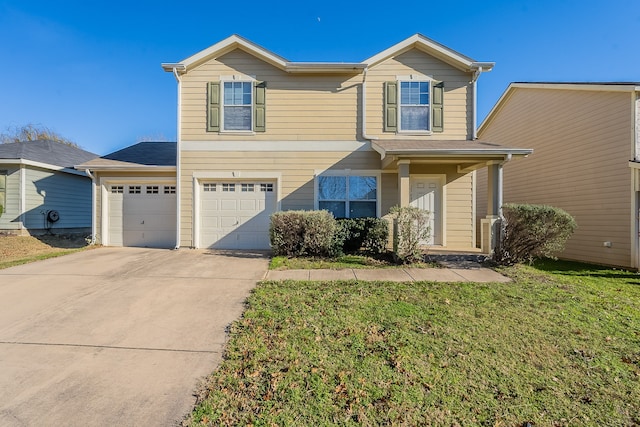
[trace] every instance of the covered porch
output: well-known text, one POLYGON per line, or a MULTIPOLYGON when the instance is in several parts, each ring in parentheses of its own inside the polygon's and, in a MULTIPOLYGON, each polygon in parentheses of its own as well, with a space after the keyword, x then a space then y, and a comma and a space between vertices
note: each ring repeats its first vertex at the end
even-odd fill
POLYGON ((402 206, 412 205, 431 212, 431 236, 428 245, 434 250, 463 251, 475 251, 479 245, 481 253, 490 254, 497 245, 500 229, 501 208, 503 201, 503 165, 515 158, 528 156, 533 150, 507 147, 485 141, 473 140, 374 140, 371 145, 381 156, 381 168, 383 173, 397 173, 397 205, 402 206), (488 177, 486 194, 476 194, 476 170, 487 168, 488 177), (485 197, 487 202, 487 213, 476 212, 476 197, 485 197), (480 242, 477 238, 476 219, 480 217, 480 242))

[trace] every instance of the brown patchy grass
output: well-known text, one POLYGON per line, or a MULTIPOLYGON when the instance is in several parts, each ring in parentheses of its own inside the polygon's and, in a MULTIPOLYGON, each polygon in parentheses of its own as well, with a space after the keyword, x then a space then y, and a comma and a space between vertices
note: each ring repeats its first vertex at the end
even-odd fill
POLYGON ((87 247, 87 243, 83 237, 50 235, 40 236, 24 236, 0 235, 0 269, 48 258, 59 256, 78 251, 87 247))

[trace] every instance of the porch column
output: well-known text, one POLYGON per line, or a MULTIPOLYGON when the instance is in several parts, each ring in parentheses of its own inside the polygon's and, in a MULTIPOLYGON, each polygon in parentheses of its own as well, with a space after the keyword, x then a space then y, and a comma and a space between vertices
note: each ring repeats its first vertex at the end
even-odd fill
POLYGON ((485 219, 481 219, 481 249, 484 254, 492 254, 496 248, 500 240, 501 232, 501 222, 503 198, 503 167, 502 162, 497 161, 488 163, 487 186, 487 215, 485 219))
POLYGON ((410 174, 409 170, 410 162, 409 160, 402 160, 398 162, 398 180, 399 202, 399 206, 402 207, 409 206, 410 202, 410 174))

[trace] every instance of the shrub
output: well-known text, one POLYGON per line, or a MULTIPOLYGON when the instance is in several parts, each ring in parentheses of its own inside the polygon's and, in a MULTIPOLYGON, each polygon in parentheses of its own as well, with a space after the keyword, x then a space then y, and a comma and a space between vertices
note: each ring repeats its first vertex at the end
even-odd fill
POLYGON ((324 256, 332 254, 334 245, 334 237, 336 229, 336 222, 331 213, 324 211, 291 211, 277 212, 271 215, 270 232, 270 240, 274 255, 295 256, 309 255, 314 256, 324 256))
POLYGON ((344 242, 342 248, 345 253, 354 253, 362 250, 371 254, 379 254, 385 252, 388 236, 388 226, 386 220, 379 218, 367 217, 365 218, 339 219, 338 222, 344 242))
POLYGON ((572 234, 577 226, 573 217, 562 209, 544 205, 518 204, 505 204, 502 209, 505 222, 503 228, 504 232, 500 243, 494 254, 495 261, 504 265, 511 265, 524 262, 530 263, 537 258, 548 257, 553 258, 556 253, 562 251, 567 240, 572 234))
POLYGON ((429 226, 430 212, 412 206, 400 207, 397 206, 391 209, 391 213, 394 217, 395 222, 394 231, 394 256, 399 263, 410 263, 422 261, 423 255, 420 247, 422 242, 430 237, 431 231, 429 226))

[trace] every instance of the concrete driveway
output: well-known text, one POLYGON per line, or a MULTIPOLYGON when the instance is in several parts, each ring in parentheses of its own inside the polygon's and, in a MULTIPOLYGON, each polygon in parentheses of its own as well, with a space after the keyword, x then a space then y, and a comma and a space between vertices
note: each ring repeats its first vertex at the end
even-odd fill
POLYGON ((8 269, 0 270, 0 425, 20 426, 25 425, 176 425, 191 409, 195 400, 193 393, 201 379, 213 371, 221 359, 226 327, 242 314, 244 301, 257 281, 264 277, 268 261, 262 254, 229 254, 192 250, 177 251, 130 248, 100 248, 8 269))

